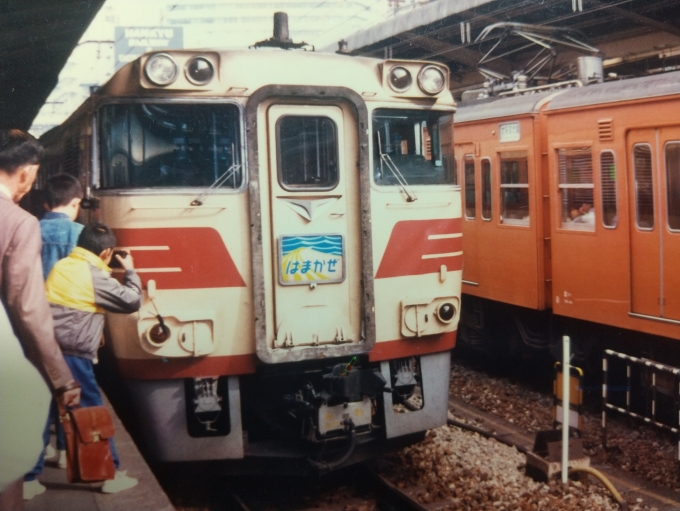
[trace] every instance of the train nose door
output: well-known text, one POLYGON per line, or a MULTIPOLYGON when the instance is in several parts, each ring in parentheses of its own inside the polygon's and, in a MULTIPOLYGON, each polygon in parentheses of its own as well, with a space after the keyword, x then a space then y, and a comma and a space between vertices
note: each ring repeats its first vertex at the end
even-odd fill
POLYGON ((628 135, 629 179, 630 229, 631 245, 631 306, 633 314, 638 314, 680 321, 680 268, 677 263, 680 258, 680 128, 632 130, 628 135))
POLYGON ((351 112, 339 106, 272 105, 268 110, 269 158, 269 196, 271 216, 272 279, 275 338, 273 342, 274 349, 321 347, 356 343, 361 340, 361 245, 359 225, 359 180, 357 164, 357 134, 351 112))

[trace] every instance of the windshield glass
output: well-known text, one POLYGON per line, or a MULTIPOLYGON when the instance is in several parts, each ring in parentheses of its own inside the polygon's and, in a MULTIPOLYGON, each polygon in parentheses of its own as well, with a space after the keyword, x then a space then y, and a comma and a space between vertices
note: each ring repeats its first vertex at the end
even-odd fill
POLYGON ((376 184, 387 186, 399 185, 398 177, 388 169, 385 159, 391 160, 403 176, 408 185, 432 185, 455 184, 455 175, 453 164, 452 114, 448 113, 400 109, 378 109, 373 112, 373 171, 376 184))
POLYGON ((100 112, 100 127, 102 180, 101 187, 105 189, 135 188, 208 187, 229 170, 228 177, 221 185, 220 189, 237 189, 241 187, 244 173, 240 163, 239 110, 235 105, 179 104, 117 104, 103 107, 100 112))

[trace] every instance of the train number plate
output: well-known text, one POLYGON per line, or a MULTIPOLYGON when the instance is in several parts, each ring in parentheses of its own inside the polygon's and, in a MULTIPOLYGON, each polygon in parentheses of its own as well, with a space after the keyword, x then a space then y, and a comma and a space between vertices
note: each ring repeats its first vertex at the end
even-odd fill
POLYGON ((503 123, 499 125, 499 140, 501 143, 512 142, 516 142, 520 141, 520 127, 519 122, 515 121, 516 122, 503 123))
POLYGON ((369 397, 364 397, 363 401, 333 406, 321 405, 318 416, 319 426, 319 433, 322 435, 332 432, 345 429, 343 422, 347 419, 351 419, 356 428, 371 424, 371 401, 369 397))
POLYGON ((296 236, 280 236, 279 241, 279 280, 282 285, 308 285, 312 283, 324 284, 342 282, 344 278, 345 267, 344 262, 344 239, 342 235, 300 235, 296 236))

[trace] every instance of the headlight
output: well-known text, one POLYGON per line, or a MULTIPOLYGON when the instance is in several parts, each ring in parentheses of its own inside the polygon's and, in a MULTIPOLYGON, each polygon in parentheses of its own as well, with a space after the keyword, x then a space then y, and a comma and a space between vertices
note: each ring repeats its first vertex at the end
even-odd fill
POLYGON ((418 76, 418 84, 422 91, 428 94, 434 95, 442 91, 446 83, 444 75, 438 67, 432 66, 423 67, 418 76))
POLYGON ((211 81, 214 75, 214 69, 212 64, 206 59, 202 57, 195 57, 188 61, 185 68, 185 75, 190 82, 196 85, 205 85, 211 81))
POLYGON ((165 86, 174 82, 177 76, 177 66, 174 60, 169 54, 159 53, 151 56, 147 61, 145 67, 145 72, 148 79, 156 85, 165 86))
POLYGON ((445 323, 450 323, 455 316, 456 312, 455 306, 448 302, 441 305, 437 310, 436 315, 439 320, 445 323))
POLYGON ((389 76, 389 83, 392 89, 397 92, 405 92, 411 87, 412 83, 412 77, 410 72, 404 67, 399 66, 391 69, 389 76))

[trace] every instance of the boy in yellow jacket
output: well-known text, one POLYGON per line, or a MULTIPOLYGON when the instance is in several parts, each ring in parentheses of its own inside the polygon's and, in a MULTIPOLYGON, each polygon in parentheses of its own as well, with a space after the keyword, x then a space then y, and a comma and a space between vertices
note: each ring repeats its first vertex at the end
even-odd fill
MULTIPOLYGON (((111 276, 111 270, 108 266, 112 258, 116 240, 110 228, 100 223, 93 223, 84 227, 78 239, 76 248, 65 258, 56 263, 46 281, 47 297, 54 321, 55 336, 75 379, 82 387, 80 404, 84 407, 103 405, 102 397, 94 375, 93 365, 97 360, 97 352, 104 327, 105 311, 120 313, 131 313, 139 310, 141 303, 141 281, 134 269, 132 256, 114 255, 126 272, 122 284, 111 276)), ((104 482, 102 493, 115 493, 135 486, 138 481, 117 470, 115 479, 104 482)), ((113 439, 110 439, 115 468, 120 464, 113 439)))

